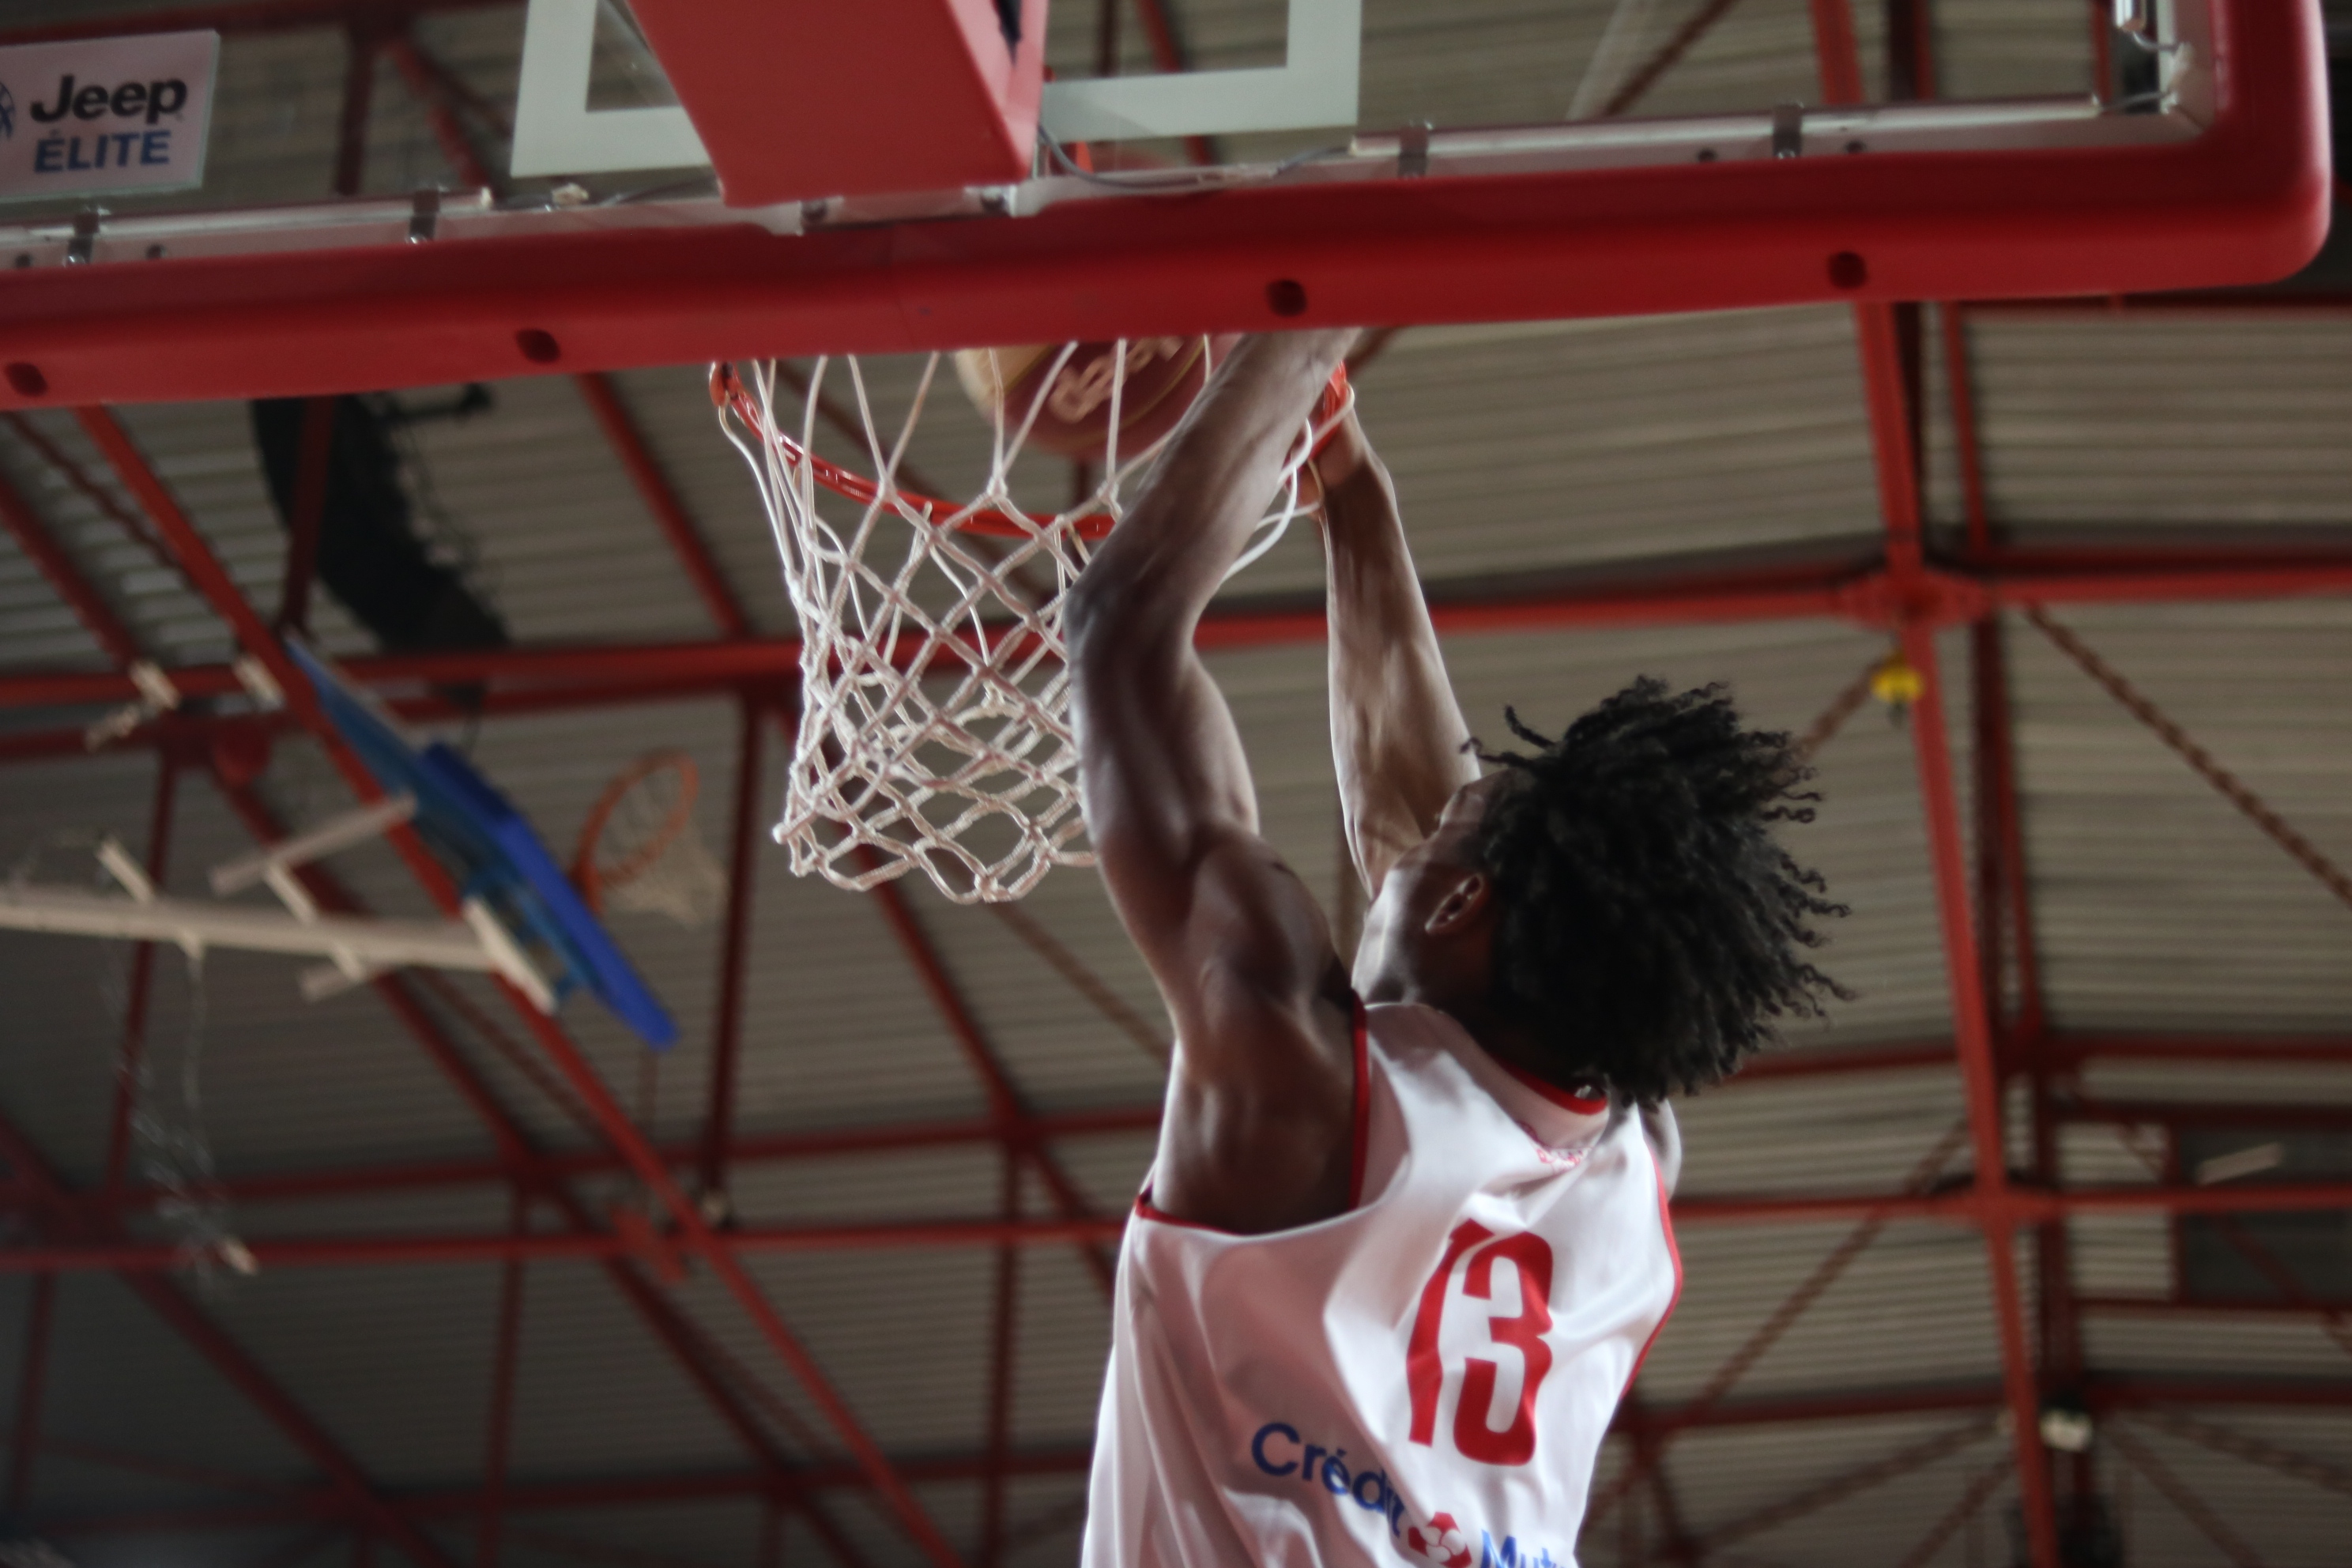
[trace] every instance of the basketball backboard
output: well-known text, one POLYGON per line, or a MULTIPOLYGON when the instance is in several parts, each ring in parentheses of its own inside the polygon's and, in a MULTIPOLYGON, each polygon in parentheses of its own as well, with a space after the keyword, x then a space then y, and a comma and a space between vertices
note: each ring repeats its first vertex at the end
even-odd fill
POLYGON ((299 641, 289 640, 289 651, 314 687, 323 710, 387 794, 414 796, 415 829, 458 873, 467 897, 482 900, 525 945, 537 949, 560 970, 552 990, 557 1002, 575 988, 592 992, 652 1049, 665 1049, 676 1040, 676 1026, 547 851, 527 819, 459 753, 443 742, 415 746, 383 706, 299 641))
MULTIPOLYGON (((1167 138, 1309 128, 1355 128, 1362 37, 1361 0, 1288 0, 1283 65, 1045 82, 1041 119, 1046 133, 1062 142, 1167 138)), ((529 0, 515 119, 511 173, 518 176, 589 174, 708 165, 711 160, 685 108, 677 105, 592 109, 589 97, 600 10, 610 0, 529 0)), ((857 193, 827 189, 794 193, 812 197, 857 193)), ((871 47, 887 52, 887 40, 876 37, 871 47)))

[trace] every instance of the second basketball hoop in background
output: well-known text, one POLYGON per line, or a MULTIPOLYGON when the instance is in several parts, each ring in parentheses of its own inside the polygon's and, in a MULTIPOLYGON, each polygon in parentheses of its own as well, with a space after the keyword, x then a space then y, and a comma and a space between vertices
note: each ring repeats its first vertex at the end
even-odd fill
POLYGON ((716 919, 724 901, 728 879, 702 839, 693 812, 699 792, 698 770, 687 752, 673 750, 649 752, 635 760, 609 784, 585 818, 575 853, 572 877, 590 909, 602 915, 615 910, 661 913, 688 927, 700 927, 716 919))
MULTIPOLYGON (((1054 866, 1090 864, 1083 835, 1061 621, 1062 598, 1121 513, 1123 490, 1141 478, 1211 374, 1227 340, 1197 337, 972 352, 958 358, 957 371, 993 432, 988 470, 977 494, 961 501, 916 492, 899 478, 944 357, 929 355, 896 430, 881 429, 857 359, 817 360, 804 379, 771 361, 714 366, 710 388, 723 428, 749 461, 771 521, 801 634, 801 714, 778 840, 791 850, 793 869, 862 890, 919 866, 948 898, 964 903, 1021 898, 1054 866), (1025 508, 1013 494, 1013 469, 1030 447, 1085 462, 1088 486, 1059 510, 1025 508), (841 463, 816 455, 820 418, 854 426, 861 452, 841 463)), ((1338 377, 1299 435, 1243 566, 1265 551, 1303 507, 1298 473, 1349 404, 1344 376, 1338 377)))

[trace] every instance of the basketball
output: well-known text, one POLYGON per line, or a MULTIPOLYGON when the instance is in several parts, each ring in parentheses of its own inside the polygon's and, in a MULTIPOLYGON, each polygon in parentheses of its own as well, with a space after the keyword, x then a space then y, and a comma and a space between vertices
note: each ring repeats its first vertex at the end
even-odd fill
MULTIPOLYGON (((1094 464, 1105 459, 1111 430, 1114 384, 1119 382, 1121 366, 1115 341, 1078 342, 1064 359, 1061 345, 1032 345, 961 351, 955 356, 959 377, 974 404, 992 419, 1001 407, 1008 439, 1035 410, 1025 446, 1094 464)), ((1166 336, 1127 341, 1123 384, 1118 385, 1118 455, 1124 460, 1171 433, 1239 337, 1166 336)))

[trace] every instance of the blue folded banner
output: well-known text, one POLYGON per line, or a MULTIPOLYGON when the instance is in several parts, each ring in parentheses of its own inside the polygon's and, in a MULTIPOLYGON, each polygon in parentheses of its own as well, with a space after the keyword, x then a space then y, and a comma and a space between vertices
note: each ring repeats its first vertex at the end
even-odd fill
POLYGON ((442 742, 415 749, 373 700, 302 644, 289 640, 288 651, 310 681, 329 719, 387 794, 409 794, 417 801, 415 827, 460 879, 466 895, 482 899, 527 948, 536 948, 558 964, 557 996, 583 987, 596 996, 651 1048, 664 1051, 677 1040, 676 1025, 579 895, 524 816, 463 757, 442 742))

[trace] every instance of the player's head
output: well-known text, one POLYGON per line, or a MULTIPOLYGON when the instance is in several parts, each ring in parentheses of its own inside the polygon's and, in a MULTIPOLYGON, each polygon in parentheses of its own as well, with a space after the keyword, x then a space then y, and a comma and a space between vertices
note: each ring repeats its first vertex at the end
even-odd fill
POLYGON ((1843 909, 1822 898, 1822 879, 1797 865, 1772 839, 1774 822, 1810 820, 1809 772, 1786 734, 1746 730, 1719 688, 1675 693, 1646 679, 1611 697, 1553 741, 1507 717, 1528 752, 1480 752, 1499 770, 1458 792, 1432 837, 1398 862, 1369 917, 1359 973, 1370 1000, 1415 996, 1476 1020, 1492 1019, 1541 1058, 1522 1064, 1560 1082, 1599 1078, 1618 1096, 1646 1103, 1720 1079, 1772 1035, 1778 1016, 1816 1013, 1822 994, 1838 989, 1804 957, 1821 940, 1811 922, 1843 909))

